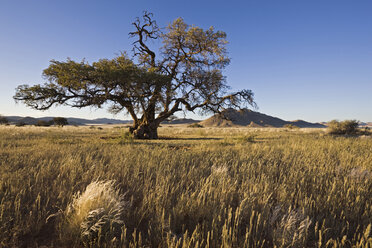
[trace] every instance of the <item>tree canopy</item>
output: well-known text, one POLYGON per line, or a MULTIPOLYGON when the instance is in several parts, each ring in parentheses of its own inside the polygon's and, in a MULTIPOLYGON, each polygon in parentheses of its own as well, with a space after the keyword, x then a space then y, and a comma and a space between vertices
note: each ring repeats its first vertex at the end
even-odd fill
POLYGON ((91 64, 85 61, 77 62, 70 59, 66 61, 58 61, 52 60, 49 67, 42 72, 47 83, 32 86, 26 85, 18 86, 14 99, 22 102, 34 109, 45 110, 54 105, 66 105, 79 108, 90 106, 100 108, 109 105, 109 110, 114 113, 124 112, 132 117, 134 126, 130 129, 136 138, 157 138, 157 129, 160 123, 179 111, 192 111, 199 110, 201 114, 210 113, 217 113, 226 108, 242 108, 248 105, 255 106, 252 90, 243 90, 235 92, 228 92, 229 88, 221 71, 229 64, 226 48, 227 41, 225 32, 215 31, 213 27, 205 30, 196 26, 186 24, 182 18, 176 19, 164 29, 160 29, 155 22, 151 13, 145 12, 142 18, 137 18, 133 23, 134 31, 129 34, 134 40, 133 45, 133 56, 129 57, 125 52, 112 59, 102 59, 91 64), (152 40, 160 40, 162 45, 159 49, 151 49, 152 40))
POLYGON ((1 115, 0 116, 0 125, 4 124, 8 124, 8 119, 5 117, 1 115))
POLYGON ((66 118, 62 117, 54 117, 53 120, 54 125, 60 126, 62 127, 66 125, 68 125, 68 120, 66 118))

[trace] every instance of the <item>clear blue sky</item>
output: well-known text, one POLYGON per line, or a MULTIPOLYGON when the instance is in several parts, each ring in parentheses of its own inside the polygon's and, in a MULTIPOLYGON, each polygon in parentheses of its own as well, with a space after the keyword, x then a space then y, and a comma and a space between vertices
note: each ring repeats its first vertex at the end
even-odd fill
MULTIPOLYGON (((164 27, 177 17, 183 17, 187 23, 207 28, 212 26, 227 33, 229 42, 228 49, 231 62, 225 71, 229 85, 236 89, 248 88, 254 91, 256 101, 259 107, 258 111, 288 120, 301 119, 314 122, 335 119, 356 119, 362 121, 372 121, 372 0, 298 0, 194 1, 153 1, 149 0, 133 1, 105 1, 81 0, 77 1, 1 0, 0 7, 0 114, 5 115, 53 116, 80 117, 86 118, 113 117, 106 110, 84 109, 79 110, 66 107, 56 107, 44 112, 32 110, 21 104, 15 104, 12 98, 17 85, 26 84, 42 83, 41 72, 48 66, 51 59, 64 60, 68 57, 77 60, 85 58, 90 62, 103 58, 112 58, 121 51, 131 51, 131 41, 127 34, 132 31, 131 22, 145 10, 153 12, 160 27, 164 27)), ((114 118, 125 118, 120 115, 114 118)))

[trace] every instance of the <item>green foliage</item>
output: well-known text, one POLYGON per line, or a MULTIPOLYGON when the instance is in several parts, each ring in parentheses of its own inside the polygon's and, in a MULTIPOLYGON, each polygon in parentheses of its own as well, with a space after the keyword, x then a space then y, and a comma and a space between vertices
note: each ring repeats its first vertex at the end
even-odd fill
POLYGON ((57 117, 53 118, 54 125, 60 126, 62 127, 66 125, 68 125, 68 120, 66 118, 62 117, 57 117))
POLYGON ((123 130, 117 129, 91 130, 87 127, 55 129, 30 128, 14 128, 11 133, 8 127, 0 127, 0 247, 237 247, 372 247, 372 196, 372 170, 371 159, 372 139, 351 139, 347 137, 336 137, 319 133, 263 131, 254 131, 256 143, 246 142, 242 145, 234 141, 221 147, 225 137, 237 138, 253 133, 244 129, 207 129, 207 136, 200 138, 194 135, 198 130, 176 127, 159 129, 159 134, 171 138, 164 140, 148 140, 120 146, 115 139, 123 130))
POLYGON ((203 113, 215 113, 227 108, 242 108, 248 105, 255 106, 252 90, 243 90, 227 93, 229 88, 221 71, 229 64, 226 47, 227 43, 226 34, 211 27, 205 30, 194 25, 187 25, 182 18, 176 19, 164 29, 160 29, 150 13, 145 12, 142 19, 138 18, 133 22, 134 31, 129 34, 134 40, 133 44, 134 58, 129 58, 126 52, 112 59, 101 59, 91 64, 85 61, 77 62, 70 59, 66 61, 58 61, 52 60, 48 68, 42 72, 47 81, 44 85, 21 85, 17 87, 14 99, 22 102, 32 108, 39 110, 45 110, 54 105, 66 105, 80 108, 85 107, 93 107, 100 108, 106 105, 110 106, 109 111, 116 113, 123 112, 131 116, 134 123, 132 133, 137 138, 143 138, 154 139, 158 138, 157 129, 161 123, 180 111, 190 111, 199 110, 203 113), (158 50, 151 50, 152 42, 158 39, 162 45, 158 50))
POLYGON ((352 134, 356 134, 358 131, 358 121, 354 120, 348 120, 342 121, 340 122, 336 120, 332 120, 332 121, 328 123, 328 132, 331 134, 343 135, 348 134, 348 135, 352 134))

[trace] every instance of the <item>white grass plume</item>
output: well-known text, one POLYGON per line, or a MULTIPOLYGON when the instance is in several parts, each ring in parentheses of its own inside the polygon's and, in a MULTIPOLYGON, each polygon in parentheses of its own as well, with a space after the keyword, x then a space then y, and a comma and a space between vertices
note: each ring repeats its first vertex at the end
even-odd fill
POLYGON ((311 221, 309 217, 304 214, 301 210, 297 209, 289 209, 286 213, 281 210, 280 206, 277 206, 273 211, 270 221, 273 229, 273 238, 274 244, 278 247, 303 247, 306 243, 307 234, 311 221))
POLYGON ((72 230, 79 231, 82 239, 85 240, 89 240, 98 238, 98 233, 105 235, 110 231, 112 232, 111 236, 115 236, 119 235, 120 229, 124 224, 122 220, 122 215, 128 204, 123 199, 124 197, 115 186, 115 182, 110 180, 111 181, 95 181, 89 184, 83 193, 78 192, 74 197, 72 202, 67 209, 68 222, 72 230), (114 226, 116 230, 111 230, 114 226))

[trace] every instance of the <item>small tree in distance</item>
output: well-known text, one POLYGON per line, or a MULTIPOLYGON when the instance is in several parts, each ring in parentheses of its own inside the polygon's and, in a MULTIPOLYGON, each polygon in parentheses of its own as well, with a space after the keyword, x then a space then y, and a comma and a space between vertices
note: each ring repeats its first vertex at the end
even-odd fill
POLYGON ((68 120, 66 118, 62 117, 57 117, 53 118, 54 125, 60 126, 62 127, 66 125, 68 125, 68 120))
POLYGON ((356 134, 358 131, 358 125, 359 125, 358 121, 354 120, 348 120, 342 121, 340 122, 336 120, 333 120, 328 123, 328 132, 331 134, 337 134, 341 135, 346 134, 356 134))
POLYGON ((179 111, 189 111, 200 110, 200 114, 211 113, 219 113, 225 108, 241 108, 255 105, 252 90, 243 90, 229 93, 225 78, 221 72, 229 63, 226 50, 226 33, 219 31, 215 31, 213 27, 206 30, 195 26, 186 24, 182 18, 175 19, 163 32, 152 18, 153 14, 145 12, 142 19, 138 18, 133 23, 134 31, 129 34, 134 39, 133 48, 134 55, 130 59, 125 52, 113 59, 102 59, 91 64, 85 61, 77 62, 69 59, 63 62, 52 60, 48 68, 42 72, 47 82, 43 85, 22 85, 17 88, 14 99, 22 102, 34 109, 45 110, 56 104, 60 104, 80 108, 91 106, 99 108, 111 104, 109 111, 113 113, 125 112, 133 118, 133 126, 129 129, 135 138, 144 138, 153 139, 158 138, 157 130, 161 122, 167 119, 179 111), (156 51, 150 46, 154 40, 162 41, 162 47, 156 51))
POLYGON ((9 123, 6 117, 5 117, 1 115, 0 116, 0 125, 5 125, 9 123))

